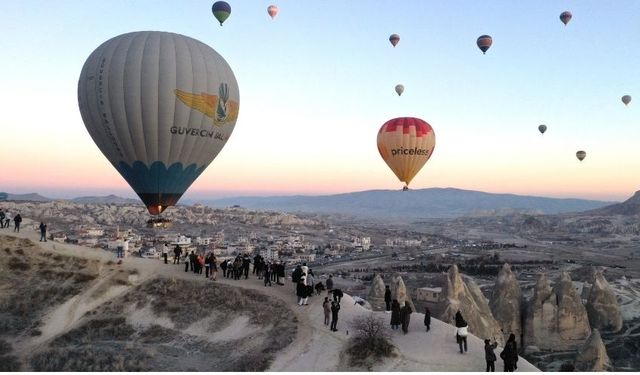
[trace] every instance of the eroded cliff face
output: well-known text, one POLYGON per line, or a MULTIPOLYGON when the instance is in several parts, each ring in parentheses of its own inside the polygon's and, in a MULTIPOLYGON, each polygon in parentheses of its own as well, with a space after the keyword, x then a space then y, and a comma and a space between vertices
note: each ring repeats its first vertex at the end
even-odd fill
POLYGON ((374 311, 381 311, 385 310, 384 293, 385 295, 385 284, 380 274, 376 274, 372 281, 372 285, 368 297, 368 301, 371 305, 374 311))
POLYGON ((601 270, 594 270, 592 275, 591 286, 586 306, 588 316, 591 327, 601 330, 609 330, 617 333, 622 328, 623 322, 622 316, 618 302, 612 288, 610 287, 601 270))
POLYGON ((521 321, 522 292, 519 284, 509 264, 505 263, 500 271, 491 295, 489 304, 491 311, 501 330, 505 341, 510 333, 514 333, 519 346, 522 344, 520 339, 522 334, 521 321))
POLYGON ((584 343, 591 333, 587 312, 579 296, 576 291, 568 273, 563 272, 553 288, 544 274, 540 275, 535 288, 533 297, 528 306, 525 324, 524 344, 528 346, 532 345, 544 350, 569 350, 578 348, 584 343))
POLYGON ((469 331, 480 338, 485 339, 494 339, 501 344, 505 342, 498 323, 494 318, 489 307, 488 301, 479 288, 472 280, 464 281, 458 269, 457 265, 453 265, 449 270, 446 282, 441 295, 437 308, 441 320, 455 325, 455 314, 459 309, 469 326, 469 331))
POLYGON ((610 363, 605 346, 598 330, 594 328, 591 334, 583 346, 579 350, 574 364, 576 371, 586 372, 603 371, 608 371, 610 368, 610 363))

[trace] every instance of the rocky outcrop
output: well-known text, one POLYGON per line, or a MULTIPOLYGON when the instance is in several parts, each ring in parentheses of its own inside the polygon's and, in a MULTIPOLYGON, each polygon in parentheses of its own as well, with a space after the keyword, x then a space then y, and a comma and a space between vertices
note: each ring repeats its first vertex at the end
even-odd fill
POLYGON ((511 333, 515 334, 519 347, 521 347, 521 332, 522 334, 521 321, 522 291, 518 282, 509 264, 505 263, 500 271, 491 295, 489 305, 493 315, 499 325, 505 340, 506 340, 511 333))
POLYGON ((607 371, 610 369, 610 364, 606 349, 599 332, 597 329, 593 329, 592 333, 586 342, 579 350, 574 364, 576 371, 584 372, 607 371))
POLYGON ((397 299, 401 307, 406 303, 408 303, 411 308, 413 312, 417 312, 414 304, 401 276, 399 276, 394 278, 392 284, 391 289, 392 295, 392 299, 397 299))
POLYGON ((617 333, 622 327, 623 321, 619 305, 612 289, 606 280, 601 270, 594 270, 591 283, 592 285, 588 297, 586 308, 590 324, 592 328, 596 328, 600 330, 609 330, 617 333))
POLYGON ((586 310, 568 274, 564 271, 552 289, 545 275, 541 274, 537 282, 532 299, 529 304, 526 317, 525 327, 524 344, 537 346, 542 350, 571 350, 580 347, 590 335, 591 331, 586 310))
POLYGON ((478 286, 472 280, 464 281, 458 269, 457 265, 453 264, 450 268, 436 309, 439 313, 440 319, 446 322, 454 324, 456 311, 460 310, 469 327, 469 332, 480 338, 485 339, 485 338, 494 339, 501 344, 505 342, 499 326, 493 316, 489 307, 488 302, 478 286))
POLYGON ((385 285, 380 274, 376 274, 373 279, 371 288, 368 297, 368 301, 371 305, 374 311, 385 311, 385 303, 384 299, 385 289, 385 285))

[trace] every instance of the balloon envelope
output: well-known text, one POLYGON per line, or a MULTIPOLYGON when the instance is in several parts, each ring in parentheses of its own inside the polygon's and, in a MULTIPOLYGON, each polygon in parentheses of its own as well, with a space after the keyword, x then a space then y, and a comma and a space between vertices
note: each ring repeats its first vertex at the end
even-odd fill
POLYGON ((434 131, 428 123, 421 119, 410 117, 394 118, 386 122, 380 129, 377 136, 377 144, 378 150, 383 159, 400 181, 405 182, 407 187, 411 181, 429 159, 433 152, 435 145, 435 136, 434 131))
POLYGON ((146 31, 120 35, 103 43, 88 57, 82 69, 78 84, 79 107, 84 124, 97 146, 143 201, 151 214, 159 214, 169 206, 175 205, 181 196, 217 155, 226 143, 234 128, 239 109, 239 95, 237 82, 227 62, 212 48, 194 39, 173 33, 146 31))
POLYGON ((222 26, 224 21, 229 17, 231 12, 231 8, 229 4, 227 2, 223 1, 216 1, 212 6, 212 12, 215 18, 219 21, 220 25, 221 26, 222 26))
POLYGON ((399 35, 397 34, 392 34, 389 38, 390 43, 395 47, 398 43, 400 39, 399 35))
POLYGON ((539 125, 538 129, 540 132, 540 133, 544 134, 546 132, 547 128, 547 126, 543 124, 541 125, 539 125))
POLYGON ((481 50, 484 55, 491 46, 492 44, 492 37, 488 35, 481 35, 477 40, 477 45, 481 50))
POLYGON ((571 19, 572 17, 572 13, 568 11, 565 11, 561 13, 559 17, 560 19, 563 23, 566 26, 571 19))
POLYGON ((269 15, 273 20, 275 17, 278 13, 278 7, 275 5, 270 5, 267 9, 269 15))
POLYGON ((401 96, 404 91, 404 86, 401 84, 399 84, 395 86, 395 90, 399 97, 400 96, 401 96))
POLYGON ((576 151, 576 156, 578 159, 578 160, 582 161, 586 156, 586 152, 584 151, 578 151, 577 153, 576 151))
POLYGON ((626 105, 625 106, 629 104, 630 103, 632 99, 630 95, 625 95, 621 97, 622 102, 626 105))

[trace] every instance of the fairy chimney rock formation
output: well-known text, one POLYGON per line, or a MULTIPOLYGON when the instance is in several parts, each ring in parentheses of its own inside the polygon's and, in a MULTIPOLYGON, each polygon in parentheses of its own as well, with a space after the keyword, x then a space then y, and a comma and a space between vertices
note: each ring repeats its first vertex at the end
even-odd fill
POLYGON ((416 311, 415 305, 414 305, 410 295, 407 290, 403 280, 401 276, 397 276, 399 277, 394 278, 391 290, 392 292, 392 299, 397 299, 401 307, 406 303, 410 305, 409 306, 413 312, 417 312, 416 311))
POLYGON ((374 311, 385 311, 385 303, 384 299, 385 289, 385 285, 380 274, 376 274, 372 281, 371 288, 368 297, 368 301, 371 305, 374 311))
POLYGON ((593 329, 592 333, 586 342, 579 350, 574 364, 576 371, 585 372, 606 371, 610 369, 610 364, 606 349, 599 332, 597 329, 593 329))
POLYGON ((487 300, 476 283, 471 280, 465 282, 459 272, 457 265, 453 264, 448 272, 445 284, 438 303, 437 310, 442 321, 453 324, 455 320, 455 314, 459 309, 468 324, 469 332, 483 339, 494 339, 503 345, 505 341, 497 321, 493 317, 487 300))
POLYGON ((522 331, 521 326, 521 312, 522 292, 519 284, 509 264, 505 263, 499 272, 489 303, 492 313, 498 324, 506 339, 510 333, 514 333, 519 346, 522 344, 520 339, 522 331))
POLYGON ((585 308, 568 274, 564 271, 552 289, 544 273, 540 275, 535 288, 533 297, 529 304, 525 324, 524 344, 528 346, 533 345, 538 347, 542 350, 571 350, 579 348, 591 334, 591 330, 585 308))
POLYGON ((612 289, 606 280, 601 270, 594 270, 592 278, 592 285, 588 297, 586 308, 590 324, 592 328, 596 328, 602 330, 610 330, 617 333, 622 328, 623 322, 622 316, 618 302, 612 289))

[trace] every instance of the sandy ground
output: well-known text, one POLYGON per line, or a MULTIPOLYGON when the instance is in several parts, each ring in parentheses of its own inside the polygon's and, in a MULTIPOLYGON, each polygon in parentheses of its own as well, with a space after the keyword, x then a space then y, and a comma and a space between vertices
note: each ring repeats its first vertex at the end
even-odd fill
MULTIPOLYGON (((332 332, 323 323, 322 301, 325 294, 311 298, 308 306, 297 306, 292 282, 285 282, 285 286, 266 287, 254 277, 238 281, 220 278, 215 282, 246 288, 255 289, 289 304, 299 322, 297 336, 293 342, 278 353, 269 370, 274 371, 344 371, 355 370, 345 366, 340 357, 353 330, 349 324, 355 316, 372 313, 357 304, 346 294, 342 300, 337 332, 332 332)), ((465 354, 460 354, 454 337, 454 327, 432 318, 431 332, 426 333, 423 323, 423 313, 412 313, 408 335, 398 331, 392 331, 391 338, 400 353, 398 357, 389 359, 373 369, 377 371, 485 371, 483 340, 472 336, 468 337, 469 351, 465 354)), ((175 279, 200 280, 204 283, 214 282, 184 271, 184 265, 165 265, 162 261, 138 258, 127 258, 119 267, 126 270, 136 269, 138 274, 129 280, 131 286, 110 286, 104 293, 95 293, 101 287, 100 282, 49 312, 43 321, 42 335, 34 338, 27 337, 13 345, 16 351, 33 350, 57 335, 71 328, 85 312, 122 294, 152 277, 161 275, 175 279)), ((38 242, 39 234, 25 224, 23 231, 18 234, 4 230, 0 233, 30 239, 44 248, 53 252, 105 261, 115 260, 114 254, 106 251, 53 242, 38 242)), ((246 319, 239 317, 224 330, 226 337, 238 337, 248 333, 246 319)), ((133 311, 126 319, 136 324, 149 324, 150 316, 143 311, 133 311)), ((539 371, 532 365, 520 357, 517 371, 539 371)), ((391 316, 383 312, 374 312, 387 322, 391 316)), ((496 366, 499 371, 503 366, 499 359, 496 366)), ((191 330, 198 331, 197 321, 191 330)))

